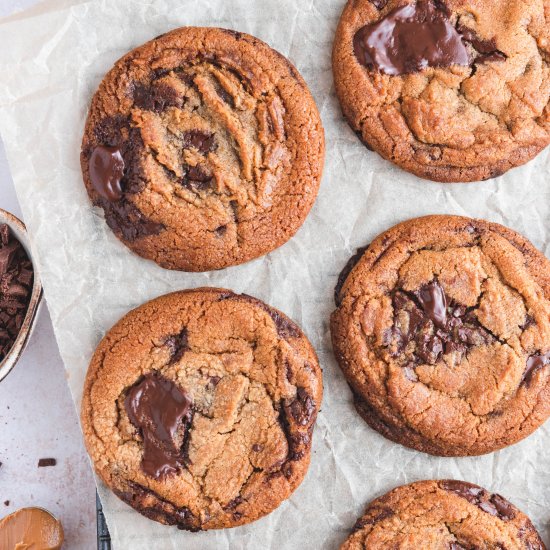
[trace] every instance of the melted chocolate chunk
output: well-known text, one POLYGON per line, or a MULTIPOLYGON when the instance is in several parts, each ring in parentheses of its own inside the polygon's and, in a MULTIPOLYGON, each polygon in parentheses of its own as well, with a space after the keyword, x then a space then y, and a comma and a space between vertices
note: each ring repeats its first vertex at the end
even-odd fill
POLYGON ((355 34, 353 42, 354 52, 359 62, 369 69, 375 69, 389 75, 400 75, 414 73, 429 67, 448 67, 455 64, 466 66, 470 63, 468 52, 460 34, 450 22, 446 11, 430 0, 420 0, 415 4, 407 4, 392 11, 378 22, 364 26, 355 34))
POLYGON ((471 29, 460 23, 457 28, 458 32, 461 34, 464 41, 470 43, 475 50, 479 53, 474 62, 477 63, 481 63, 491 61, 502 61, 507 59, 507 56, 501 51, 497 49, 495 39, 488 40, 484 40, 478 37, 476 33, 471 29))
POLYGON ((165 110, 169 107, 181 107, 183 104, 183 99, 175 89, 161 82, 156 82, 149 86, 138 84, 134 87, 133 97, 135 106, 141 109, 153 111, 159 113, 165 110))
POLYGON ((452 492, 465 499, 487 513, 499 518, 504 521, 509 521, 515 518, 516 514, 511 504, 498 494, 491 494, 479 487, 465 482, 454 480, 448 480, 440 482, 440 487, 444 490, 452 492))
POLYGON ((405 374, 410 380, 414 381, 411 371, 420 363, 435 364, 443 354, 456 353, 465 353, 470 347, 483 345, 492 342, 494 338, 479 322, 475 314, 464 306, 449 300, 446 296, 443 289, 435 280, 412 294, 398 289, 391 295, 394 312, 394 326, 384 335, 384 345, 388 347, 393 358, 403 355, 407 362, 403 366, 408 369, 405 374), (414 342, 414 346, 408 345, 414 342))
MULTIPOLYGON (((117 117, 107 117, 98 124, 94 131, 98 143, 107 148, 114 148, 119 150, 123 160, 123 173, 120 179, 120 189, 123 194, 134 194, 139 192, 146 186, 146 179, 143 171, 142 162, 144 145, 139 128, 132 126, 128 118, 117 115, 117 117)), ((94 150, 90 149, 83 152, 90 160, 90 179, 91 177, 91 160, 94 150)), ((109 200, 104 194, 100 197, 109 200)))
POLYGON ((123 195, 121 184, 125 166, 120 148, 100 145, 94 149, 90 158, 89 169, 90 179, 95 190, 102 197, 112 202, 120 200, 123 195))
POLYGON ((13 346, 22 327, 31 297, 34 277, 32 264, 29 259, 25 250, 21 244, 13 235, 8 225, 0 223, 0 362, 2 362, 13 346))
POLYGON ((170 364, 176 363, 183 357, 184 353, 190 349, 188 345, 188 332, 186 328, 183 328, 179 334, 169 336, 165 341, 165 345, 169 347, 171 354, 170 364))
POLYGON ((217 147, 214 134, 208 134, 199 130, 192 130, 184 133, 182 147, 188 149, 192 147, 204 154, 215 150, 217 147))
POLYGON ((183 442, 178 445, 176 441, 179 433, 183 432, 184 440, 192 418, 192 401, 189 395, 176 386, 172 381, 156 373, 146 375, 134 386, 128 391, 124 402, 126 411, 131 422, 139 431, 143 440, 143 455, 141 467, 145 474, 156 479, 160 479, 176 473, 184 466, 184 458, 181 449, 183 442))
POLYGON ((287 412, 299 426, 306 426, 312 423, 316 412, 315 403, 311 396, 307 392, 305 389, 300 387, 297 390, 296 398, 286 405, 287 412))
POLYGON ((437 281, 433 281, 420 289, 417 294, 420 303, 424 311, 433 322, 440 328, 445 328, 447 320, 447 303, 446 296, 442 287, 437 281))
POLYGON ((539 371, 550 364, 550 351, 545 354, 538 354, 530 356, 527 360, 526 365, 526 369, 524 373, 522 381, 525 385, 529 386, 535 374, 535 373, 539 371))
POLYGON ((120 235, 126 240, 131 241, 153 235, 157 235, 165 229, 164 225, 153 221, 149 219, 131 202, 124 198, 115 203, 103 199, 99 201, 99 205, 104 209, 105 218, 108 225, 116 234, 120 235))

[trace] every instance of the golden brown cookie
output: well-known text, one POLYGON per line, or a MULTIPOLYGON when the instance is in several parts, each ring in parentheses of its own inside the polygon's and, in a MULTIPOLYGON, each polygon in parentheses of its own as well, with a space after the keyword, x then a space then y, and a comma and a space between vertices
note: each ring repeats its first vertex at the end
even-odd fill
POLYGON ((498 224, 456 216, 428 216, 401 223, 379 236, 346 267, 336 290, 337 309, 331 317, 332 340, 337 359, 354 393, 356 407, 369 425, 391 440, 424 452, 445 456, 477 455, 494 451, 523 439, 544 423, 550 414, 550 262, 522 236, 498 224))
POLYGON ((438 550, 545 550, 545 545, 528 517, 500 495, 491 493, 476 485, 458 480, 442 480, 438 481, 422 481, 399 487, 372 502, 368 507, 363 517, 357 521, 353 533, 339 550, 388 550, 398 548, 402 550, 417 550, 421 549, 438 550))
POLYGON ((217 529, 247 524, 272 511, 295 490, 304 478, 309 465, 312 431, 322 398, 322 378, 315 352, 299 327, 283 314, 254 298, 221 289, 204 288, 170 294, 156 299, 130 312, 109 331, 96 350, 87 374, 81 415, 86 445, 99 477, 124 501, 150 519, 190 530, 217 529))
POLYGON ((348 0, 339 23, 333 50, 333 69, 337 93, 346 119, 366 145, 388 160, 421 177, 444 182, 473 181, 495 177, 530 160, 550 143, 550 0, 529 0, 522 2, 469 0, 348 0))
POLYGON ((186 27, 163 35, 124 55, 104 78, 93 98, 82 143, 81 162, 84 181, 92 202, 103 209, 107 223, 121 241, 138 254, 167 268, 188 271, 205 271, 242 263, 272 251, 290 239, 303 223, 317 195, 324 159, 324 134, 317 108, 304 80, 288 60, 261 41, 247 34, 222 29, 186 27))

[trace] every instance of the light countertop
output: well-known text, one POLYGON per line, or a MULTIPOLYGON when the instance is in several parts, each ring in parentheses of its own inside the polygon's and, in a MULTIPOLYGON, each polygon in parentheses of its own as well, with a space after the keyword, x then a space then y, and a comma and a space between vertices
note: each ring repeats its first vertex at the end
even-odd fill
MULTIPOLYGON (((84 449, 76 412, 67 386, 64 367, 59 354, 47 308, 47 304, 43 301, 33 336, 22 358, 5 380, 0 383, 0 490, 0 518, 22 507, 37 506, 46 508, 61 520, 65 530, 67 550, 93 550, 96 546, 95 485, 88 459, 84 449), (56 458, 56 467, 37 468, 39 458, 56 458)), ((21 216, 3 147, 0 141, 0 207, 21 216)), ((0 4, 0 17, 30 6, 37 0, 3 0, 0 4)))

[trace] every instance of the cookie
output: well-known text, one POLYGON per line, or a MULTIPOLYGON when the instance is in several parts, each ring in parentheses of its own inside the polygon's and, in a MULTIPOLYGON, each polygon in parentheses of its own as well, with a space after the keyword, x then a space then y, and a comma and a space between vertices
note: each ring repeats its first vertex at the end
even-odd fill
POLYGON ((331 319, 332 342, 337 359, 354 394, 356 408, 370 426, 391 440, 427 453, 444 456, 478 455, 491 452, 521 440, 546 421, 550 413, 550 262, 522 236, 498 224, 456 216, 427 216, 399 224, 378 237, 352 260, 343 273, 336 291, 337 308, 331 319))
POLYGON ((379 550, 393 548, 404 550, 417 550, 421 548, 433 550, 472 550, 476 549, 545 550, 545 545, 528 517, 500 495, 491 493, 476 485, 458 480, 439 480, 435 481, 422 481, 399 487, 372 502, 367 508, 363 517, 357 521, 353 533, 340 548, 340 550, 379 550))
POLYGON ((272 511, 298 487, 308 470, 313 428, 322 398, 322 377, 314 350, 298 326, 283 314, 254 298, 220 289, 203 288, 162 296, 130 312, 107 333, 94 354, 86 378, 81 415, 86 446, 99 476, 117 496, 148 518, 166 524, 193 531, 233 527, 251 522, 272 511))
POLYGON ((107 224, 121 241, 136 253, 166 268, 188 271, 207 271, 242 263, 272 251, 290 239, 303 223, 316 198, 324 161, 324 133, 317 108, 304 80, 288 60, 261 41, 246 34, 222 29, 186 27, 163 35, 132 51, 119 60, 102 81, 92 100, 82 144, 81 161, 84 182, 92 203, 103 209, 107 224))
POLYGON ((496 177, 532 159, 550 143, 550 0, 530 0, 520 2, 469 0, 348 0, 340 20, 333 49, 333 70, 337 93, 346 119, 367 147, 404 169, 424 178, 444 182, 476 181, 496 177))

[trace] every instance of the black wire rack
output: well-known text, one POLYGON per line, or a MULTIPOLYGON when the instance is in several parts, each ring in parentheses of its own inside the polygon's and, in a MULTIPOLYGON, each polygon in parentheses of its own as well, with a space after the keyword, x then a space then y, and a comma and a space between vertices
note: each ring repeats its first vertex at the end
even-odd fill
POLYGON ((98 550, 111 550, 111 540, 110 536, 103 512, 101 503, 99 497, 96 492, 97 527, 97 546, 98 550))

